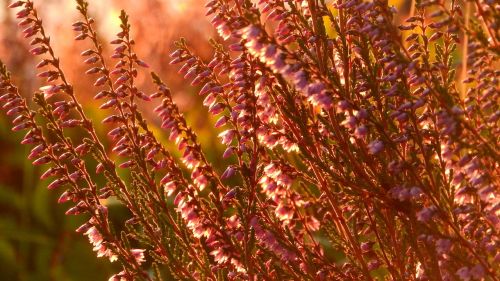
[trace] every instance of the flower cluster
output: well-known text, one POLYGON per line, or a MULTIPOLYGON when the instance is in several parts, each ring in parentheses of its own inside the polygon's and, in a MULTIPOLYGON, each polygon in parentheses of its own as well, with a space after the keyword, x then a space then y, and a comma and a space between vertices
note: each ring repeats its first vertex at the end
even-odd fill
POLYGON ((135 52, 128 14, 120 12, 120 31, 110 45, 115 47, 110 59, 105 57, 101 40, 85 0, 75 0, 82 19, 72 25, 80 44, 87 75, 96 80, 84 91, 93 92, 107 116, 102 120, 88 118, 53 49, 32 0, 13 1, 24 37, 31 39, 31 54, 42 58, 36 69, 44 84, 33 96, 38 109, 32 109, 14 84, 4 64, 0 64, 0 105, 12 119, 13 131, 28 130, 21 143, 35 146, 28 157, 36 165, 50 166, 40 178, 53 178, 48 189, 64 189, 58 203, 71 204, 67 215, 85 215, 89 220, 76 230, 87 236, 98 256, 121 263, 123 269, 109 280, 162 280, 210 280, 497 280, 500 273, 499 116, 500 11, 496 1, 413 1, 409 16, 398 12, 385 1, 259 0, 211 0, 206 4, 207 14, 221 38, 211 40, 214 56, 208 63, 192 52, 185 39, 177 41, 169 63, 179 66, 179 72, 199 93, 208 112, 216 117, 220 141, 226 148, 221 157, 231 162, 220 172, 207 158, 193 128, 189 125, 160 76, 152 72, 152 81, 157 90, 150 95, 136 83, 138 75, 149 67, 135 52), (132 213, 123 233, 116 233, 109 218, 105 199, 114 197, 132 213), (153 104, 158 120, 146 120, 141 111, 141 103, 153 104), (112 140, 108 149, 95 130, 99 120, 112 140), (155 126, 165 130, 170 137, 165 142, 155 135, 155 126), (68 137, 76 130, 82 138, 68 137))

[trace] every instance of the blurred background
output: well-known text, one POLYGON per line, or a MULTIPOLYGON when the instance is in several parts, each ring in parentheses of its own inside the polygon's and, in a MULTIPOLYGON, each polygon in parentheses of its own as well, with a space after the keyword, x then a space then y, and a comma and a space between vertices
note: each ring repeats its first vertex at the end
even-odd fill
MULTIPOLYGON (((86 238, 74 232, 85 218, 64 216, 67 207, 56 204, 59 192, 49 192, 46 188, 47 182, 38 180, 41 170, 33 167, 26 158, 30 148, 19 144, 23 134, 10 132, 10 120, 0 113, 0 280, 106 280, 116 269, 113 264, 97 258, 86 238)), ((223 149, 215 137, 218 133, 211 125, 214 121, 203 108, 200 97, 196 93, 197 89, 184 82, 174 67, 169 66, 169 54, 174 48, 173 41, 185 36, 193 51, 208 61, 213 50, 208 43, 209 37, 219 40, 205 15, 204 0, 89 0, 91 13, 96 20, 102 42, 112 41, 118 29, 120 9, 125 9, 130 16, 133 36, 137 43, 135 52, 159 74, 172 90, 175 100, 196 132, 209 160, 220 170, 225 164, 220 162, 223 149)), ((62 66, 86 111, 95 120, 102 120, 104 114, 92 100, 96 89, 88 86, 94 84, 94 80, 81 74, 87 70, 78 54, 90 47, 87 42, 75 44, 71 23, 79 19, 73 0, 35 0, 35 4, 43 20, 57 54, 61 58, 62 66)), ((20 34, 13 11, 8 11, 8 0, 0 0, 0 57, 8 67, 24 95, 29 98, 40 86, 35 70, 38 59, 28 54, 29 46, 20 34)), ((137 80, 145 93, 155 92, 146 69, 137 80)), ((128 212, 118 204, 111 202, 109 208, 115 208, 113 220, 124 222, 128 212)), ((152 113, 153 104, 147 104, 142 110, 154 127, 159 121, 152 113)), ((408 1, 397 0, 391 1, 399 9, 408 11, 408 1)), ((103 141, 107 142, 103 128, 99 128, 103 141)), ((105 45, 107 54, 111 53, 109 46, 105 45)), ((160 130, 158 136, 163 137, 160 130)))

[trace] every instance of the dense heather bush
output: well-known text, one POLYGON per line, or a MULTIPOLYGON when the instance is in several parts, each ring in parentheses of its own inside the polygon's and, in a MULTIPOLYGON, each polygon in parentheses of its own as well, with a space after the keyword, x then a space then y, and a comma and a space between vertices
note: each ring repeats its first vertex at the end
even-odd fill
POLYGON ((120 263, 124 269, 109 279, 114 280, 236 280, 500 280, 498 173, 499 104, 500 4, 492 0, 458 1, 416 1, 403 25, 396 25, 397 11, 385 1, 340 0, 330 4, 322 0, 285 1, 213 0, 206 3, 207 15, 227 45, 213 41, 214 57, 208 64, 191 52, 185 39, 178 41, 170 63, 181 65, 179 73, 194 86, 199 85, 209 113, 220 116, 214 127, 225 129, 218 135, 227 149, 221 157, 235 160, 220 174, 206 159, 195 134, 172 99, 171 92, 156 74, 151 74, 158 91, 149 96, 136 87, 134 80, 148 65, 135 54, 127 14, 121 12, 121 30, 113 42, 115 67, 103 56, 103 48, 84 0, 76 0, 82 20, 73 24, 77 39, 93 46, 82 52, 88 75, 95 75, 95 84, 84 91, 95 90, 109 116, 102 120, 114 141, 112 151, 105 147, 94 130, 99 122, 86 115, 70 82, 66 78, 31 0, 13 2, 24 37, 32 39, 32 54, 43 58, 37 67, 47 83, 33 96, 38 109, 31 108, 11 80, 5 65, 1 64, 1 105, 13 118, 13 131, 28 130, 21 143, 35 146, 28 157, 37 165, 51 166, 41 177, 53 179, 47 188, 61 190, 60 203, 71 202, 67 214, 87 216, 89 221, 76 230, 89 238, 98 256, 120 263), (139 103, 162 99, 161 104, 154 109, 182 156, 166 149, 138 109, 139 103), (120 234, 110 222, 104 198, 117 197, 133 214, 120 234), (85 131, 85 138, 76 139, 72 131, 85 131), (462 55, 462 63, 456 64, 459 51, 462 55), (106 179, 104 187, 96 179, 106 179))

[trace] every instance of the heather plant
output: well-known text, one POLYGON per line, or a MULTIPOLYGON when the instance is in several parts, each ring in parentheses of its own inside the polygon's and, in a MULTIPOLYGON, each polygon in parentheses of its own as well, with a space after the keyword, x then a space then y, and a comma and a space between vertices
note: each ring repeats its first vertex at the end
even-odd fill
POLYGON ((220 129, 220 142, 227 147, 222 156, 233 161, 221 172, 208 161, 195 133, 172 98, 171 91, 158 74, 150 73, 157 90, 148 95, 136 83, 137 77, 150 67, 135 52, 128 15, 122 10, 120 31, 111 43, 116 49, 108 60, 86 1, 76 0, 81 19, 72 25, 82 50, 82 62, 96 82, 84 89, 94 93, 107 115, 102 121, 91 117, 81 106, 80 97, 66 77, 32 0, 13 1, 24 37, 30 38, 31 54, 41 57, 38 76, 47 82, 33 95, 34 107, 20 93, 3 62, 0 66, 0 101, 8 116, 12 116, 13 131, 28 131, 20 143, 34 146, 28 157, 35 164, 49 167, 40 178, 52 180, 47 187, 62 194, 58 202, 68 205, 67 215, 84 215, 88 221, 75 231, 87 236, 97 256, 120 264, 123 268, 109 280, 500 280, 498 170, 499 106, 500 5, 494 1, 416 1, 411 4, 411 14, 399 24, 396 18, 402 16, 384 0, 350 1, 208 0, 206 13, 222 40, 211 40, 213 59, 206 62, 194 53, 186 40, 180 39, 169 57, 186 81, 197 88, 209 113, 218 117, 215 127, 220 129), (115 198, 132 213, 123 230, 118 232, 108 216, 107 198, 115 198), (97 126, 105 126, 113 147, 106 147, 96 132, 97 126), (170 134, 168 140, 161 139, 154 133, 157 125, 170 134), (153 111, 159 119, 146 120, 143 110, 153 111))

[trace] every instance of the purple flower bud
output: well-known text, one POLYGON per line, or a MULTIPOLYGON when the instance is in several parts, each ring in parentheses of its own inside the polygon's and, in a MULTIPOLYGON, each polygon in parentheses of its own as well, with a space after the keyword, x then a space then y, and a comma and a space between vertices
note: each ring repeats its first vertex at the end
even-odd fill
POLYGON ((234 167, 233 166, 229 166, 224 172, 221 177, 221 179, 226 179, 230 178, 234 175, 236 171, 234 167))
POLYGON ((0 102, 8 102, 6 101, 10 100, 15 97, 12 93, 5 93, 7 94, 2 94, 4 95, 0 96, 0 102))
POLYGON ((372 249, 373 243, 369 242, 365 242, 361 243, 361 247, 360 245, 362 251, 364 252, 368 252, 372 249))
POLYGON ((209 112, 214 115, 216 115, 222 112, 225 108, 224 104, 220 103, 213 103, 209 108, 209 112))
POLYGON ((93 97, 95 98, 93 99, 98 100, 109 95, 109 92, 107 91, 102 91, 100 92, 93 97))
POLYGON ((39 156, 45 149, 45 144, 41 144, 32 149, 30 155, 29 153, 28 159, 33 159, 39 156))
POLYGON ((485 271, 482 265, 478 264, 474 266, 470 269, 470 275, 476 280, 482 280, 485 276, 485 271))
POLYGON ((82 208, 78 207, 73 207, 69 209, 64 213, 67 215, 78 215, 83 213, 83 212, 82 208))
POLYGON ((379 268, 380 266, 380 262, 377 260, 371 260, 368 264, 368 270, 374 270, 379 268))
POLYGON ((92 57, 91 57, 85 60, 84 63, 87 64, 93 64, 99 61, 99 57, 95 56, 94 56, 92 57))
POLYGON ((76 229, 76 232, 79 233, 85 233, 92 227, 94 226, 91 223, 87 222, 85 223, 76 229))
POLYGON ((22 112, 24 111, 24 107, 20 106, 16 106, 18 107, 15 107, 7 111, 6 115, 8 116, 17 115, 17 114, 22 112))
POLYGON ((415 186, 410 189, 410 194, 413 198, 417 198, 422 194, 422 190, 418 187, 415 186))
POLYGON ((17 1, 12 3, 7 7, 10 8, 16 8, 24 5, 26 3, 23 1, 17 1))
POLYGON ((127 161, 123 163, 122 162, 119 166, 119 168, 124 168, 122 169, 133 167, 131 166, 135 166, 135 164, 136 164, 134 160, 131 160, 127 161))
POLYGON ((54 180, 52 183, 47 186, 48 189, 51 190, 59 187, 67 183, 67 180, 64 178, 61 178, 54 180))
POLYGON ((435 244, 436 246, 436 251, 440 254, 446 254, 450 251, 452 246, 452 242, 450 240, 446 239, 438 239, 435 244))
POLYGON ((169 118, 165 119, 161 125, 161 128, 168 129, 173 129, 171 128, 175 128, 173 127, 177 125, 177 120, 173 119, 167 119, 169 118))
POLYGON ((99 163, 96 167, 96 174, 101 174, 104 170, 105 168, 103 164, 101 163, 99 163))
POLYGON ((121 46, 117 46, 114 50, 115 53, 121 53, 127 49, 127 46, 125 45, 119 45, 121 46))
POLYGON ((376 154, 380 153, 383 149, 384 147, 383 142, 379 140, 375 140, 368 144, 368 149, 370 154, 376 154))
POLYGON ((85 72, 85 73, 89 75, 94 74, 95 74, 101 71, 101 68, 99 67, 95 67, 91 68, 85 72))
POLYGON ((51 158, 48 156, 43 156, 43 157, 36 159, 33 163, 33 165, 38 166, 36 165, 41 165, 51 162, 51 158))
POLYGON ((221 139, 221 143, 224 144, 228 144, 233 141, 232 140, 236 132, 234 129, 231 129, 224 131, 218 135, 221 139))
POLYGON ((31 122, 27 122, 20 124, 13 127, 11 130, 15 132, 29 128, 32 125, 31 122))
POLYGON ((22 99, 18 98, 14 98, 16 99, 12 99, 8 102, 6 103, 1 107, 4 109, 8 109, 12 108, 16 106, 20 106, 22 103, 22 99))
POLYGON ((21 142, 21 144, 33 144, 38 142, 40 140, 37 138, 31 137, 27 136, 26 138, 25 136, 21 142))
POLYGON ((223 154, 223 158, 227 158, 232 155, 234 151, 234 147, 228 147, 223 154))
POLYGON ((426 222, 427 222, 434 216, 436 211, 436 207, 435 206, 431 206, 429 207, 425 207, 420 210, 417 214, 417 220, 418 220, 425 223, 426 222))
MULTIPOLYGON (((85 33, 81 33, 77 35, 74 39, 74 40, 79 41, 83 40, 87 38, 87 34, 85 33)), ((76 29, 80 29, 78 28, 74 28, 74 30, 79 31, 76 29)))
POLYGON ((113 98, 114 99, 111 99, 105 103, 100 106, 99 108, 102 109, 108 109, 112 107, 118 103, 117 99, 113 98))
POLYGON ((115 85, 120 85, 124 83, 129 79, 128 75, 123 75, 121 76, 115 81, 115 85))
POLYGON ((310 96, 315 95, 320 93, 325 89, 325 85, 324 84, 320 82, 315 82, 317 83, 310 84, 308 88, 307 86, 307 94, 310 96))
POLYGON ((69 201, 72 200, 72 194, 68 191, 66 191, 62 193, 58 200, 58 203, 61 204, 69 201))
POLYGON ((41 180, 46 179, 52 176, 59 175, 62 173, 60 169, 58 168, 53 168, 55 167, 51 168, 50 168, 45 172, 40 177, 41 180))
POLYGON ((137 59, 136 61, 135 59, 135 63, 140 66, 144 68, 149 68, 149 65, 145 62, 141 60, 137 59))
POLYGON ((354 134, 355 137, 361 139, 367 138, 366 137, 368 133, 368 130, 366 126, 362 125, 362 126, 356 128, 354 134))
POLYGON ((342 125, 350 129, 352 129, 356 128, 357 120, 354 116, 348 116, 345 120, 341 122, 341 126, 342 125))
POLYGON ((217 128, 218 128, 226 124, 228 120, 228 117, 226 116, 222 116, 216 121, 218 122, 216 122, 214 127, 217 128))
POLYGON ((47 48, 44 46, 41 46, 34 48, 30 50, 30 53, 34 55, 39 55, 43 54, 47 52, 47 48))
POLYGON ((23 18, 27 17, 30 13, 30 10, 26 9, 24 9, 16 13, 16 18, 23 18))
POLYGON ((182 192, 181 192, 177 194, 175 198, 173 203, 174 203, 175 206, 179 206, 182 201, 184 200, 185 196, 182 192))
POLYGON ((123 118, 115 115, 110 115, 112 116, 107 117, 104 119, 103 119, 102 123, 104 124, 109 123, 113 123, 121 121, 123 121, 123 118))
POLYGON ((464 281, 468 281, 472 279, 472 277, 470 271, 468 267, 465 266, 456 271, 456 275, 462 280, 464 281))
POLYGON ((64 152, 63 154, 59 155, 58 159, 59 161, 63 161, 67 159, 73 158, 73 156, 71 152, 64 152))
POLYGON ((56 116, 61 116, 66 114, 69 110, 69 106, 68 108, 67 104, 63 104, 61 105, 56 107, 52 112, 52 114, 56 116))
POLYGON ((98 78, 94 84, 95 87, 96 85, 96 87, 104 85, 107 80, 107 77, 105 76, 101 76, 103 77, 98 78))
POLYGON ((23 123, 28 120, 28 117, 24 115, 21 115, 17 117, 12 121, 13 126, 14 125, 15 125, 23 123))
POLYGON ((89 151, 90 148, 88 144, 86 143, 84 143, 79 145, 75 148, 75 152, 81 156, 85 154, 89 151))

